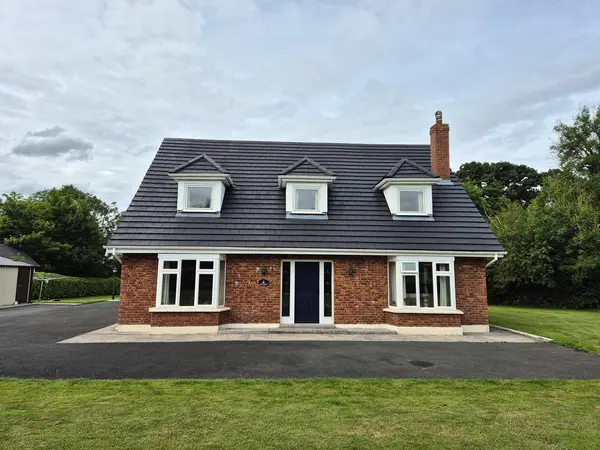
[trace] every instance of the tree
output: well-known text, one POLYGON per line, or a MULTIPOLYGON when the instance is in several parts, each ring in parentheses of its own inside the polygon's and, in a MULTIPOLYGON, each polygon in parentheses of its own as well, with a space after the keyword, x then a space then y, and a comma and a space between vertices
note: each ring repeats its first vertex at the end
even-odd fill
POLYGON ((580 176, 600 175, 600 105, 591 109, 586 106, 581 107, 572 124, 568 125, 559 120, 554 129, 557 136, 551 147, 551 151, 557 159, 561 168, 574 174, 580 176))
POLYGON ((521 302, 557 306, 580 307, 600 307, 600 173, 596 165, 600 151, 598 139, 599 108, 592 119, 589 108, 583 107, 571 126, 560 122, 554 129, 557 135, 551 150, 558 159, 561 170, 552 172, 544 181, 538 196, 526 208, 514 203, 491 219, 491 227, 508 253, 506 257, 494 265, 488 273, 491 297, 502 302, 521 302))
POLYGON ((115 204, 109 205, 93 195, 85 193, 73 186, 69 185, 58 189, 51 189, 38 192, 26 197, 17 193, 5 194, 0 202, 0 239, 7 244, 21 249, 39 262, 43 270, 56 272, 67 275, 82 276, 108 276, 113 266, 104 255, 104 246, 115 227, 120 215, 115 204))
POLYGON ((528 166, 504 162, 489 163, 485 162, 470 162, 461 165, 457 175, 461 182, 484 216, 489 220, 514 201, 522 206, 527 206, 538 196, 545 175, 528 166))

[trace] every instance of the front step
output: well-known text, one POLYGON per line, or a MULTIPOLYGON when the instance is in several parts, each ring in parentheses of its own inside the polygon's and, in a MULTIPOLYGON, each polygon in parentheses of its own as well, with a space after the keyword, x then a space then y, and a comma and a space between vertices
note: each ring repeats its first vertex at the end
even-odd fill
POLYGON ((326 334, 349 335, 397 335, 395 331, 382 328, 353 328, 349 329, 347 328, 325 327, 282 327, 280 328, 270 328, 267 333, 274 334, 326 334))
POLYGON ((284 326, 282 327, 258 329, 238 328, 233 327, 219 330, 218 334, 287 334, 300 335, 304 334, 317 335, 317 334, 324 335, 397 335, 396 331, 383 328, 353 328, 349 329, 343 328, 337 328, 334 326, 318 326, 314 327, 302 326, 284 326))

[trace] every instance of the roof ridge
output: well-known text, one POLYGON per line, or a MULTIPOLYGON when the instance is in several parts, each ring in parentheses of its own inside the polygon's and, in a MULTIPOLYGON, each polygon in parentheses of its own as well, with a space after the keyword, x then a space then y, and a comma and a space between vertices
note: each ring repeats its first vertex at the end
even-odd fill
POLYGON ((281 175, 285 175, 292 171, 301 165, 306 162, 316 168, 320 171, 329 176, 335 176, 334 172, 329 170, 328 169, 312 159, 308 157, 304 156, 299 160, 290 166, 289 166, 279 173, 281 175))
POLYGON ((391 147, 414 148, 429 148, 431 144, 415 143, 406 143, 388 142, 372 143, 358 142, 336 141, 298 141, 292 140, 288 141, 284 140, 268 140, 228 139, 194 138, 178 137, 164 137, 162 142, 169 141, 195 141, 208 142, 225 143, 248 144, 281 144, 304 145, 319 145, 334 146, 343 145, 361 147, 391 147))
POLYGON ((194 163, 202 159, 204 159, 218 171, 222 173, 226 174, 227 172, 222 166, 215 161, 208 155, 205 153, 203 153, 198 156, 183 164, 174 168, 171 173, 176 173, 180 171, 194 163))

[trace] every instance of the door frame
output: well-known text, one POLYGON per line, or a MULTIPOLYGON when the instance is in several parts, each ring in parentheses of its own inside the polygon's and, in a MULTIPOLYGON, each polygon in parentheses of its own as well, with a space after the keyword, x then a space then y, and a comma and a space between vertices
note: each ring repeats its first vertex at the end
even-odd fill
MULTIPOLYGON (((333 260, 312 259, 282 259, 280 269, 280 323, 292 325, 295 324, 295 262, 307 262, 319 263, 319 320, 318 325, 334 325, 335 306, 334 293, 334 264, 333 260), (324 263, 331 263, 332 271, 332 284, 331 288, 332 292, 332 312, 331 317, 324 317, 324 263), (283 286, 283 265, 286 261, 290 263, 290 314, 287 318, 282 316, 283 286)), ((299 324, 298 325, 309 326, 312 324, 299 324)))

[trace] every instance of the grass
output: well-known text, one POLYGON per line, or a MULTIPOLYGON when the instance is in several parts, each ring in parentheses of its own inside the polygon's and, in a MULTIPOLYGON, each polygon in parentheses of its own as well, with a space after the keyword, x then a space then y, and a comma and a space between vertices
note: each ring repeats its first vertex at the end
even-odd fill
POLYGON ((357 448, 532 449, 597 448, 600 437, 600 381, 347 380, 331 379, 266 381, 253 380, 207 381, 148 380, 97 381, 93 380, 24 380, 0 379, 0 441, 3 449, 59 448, 64 449, 248 448, 253 449, 357 448))
POLYGON ((600 311, 592 311, 528 308, 520 307, 497 306, 489 306, 489 323, 531 333, 554 339, 555 343, 586 351, 600 354, 600 311))
MULTIPOLYGON (((111 294, 106 296, 98 296, 75 298, 71 298, 61 299, 60 302, 53 302, 49 300, 34 300, 35 303, 79 303, 84 304, 104 302, 112 300, 111 294)), ((119 299, 119 295, 115 295, 115 300, 119 299)))

